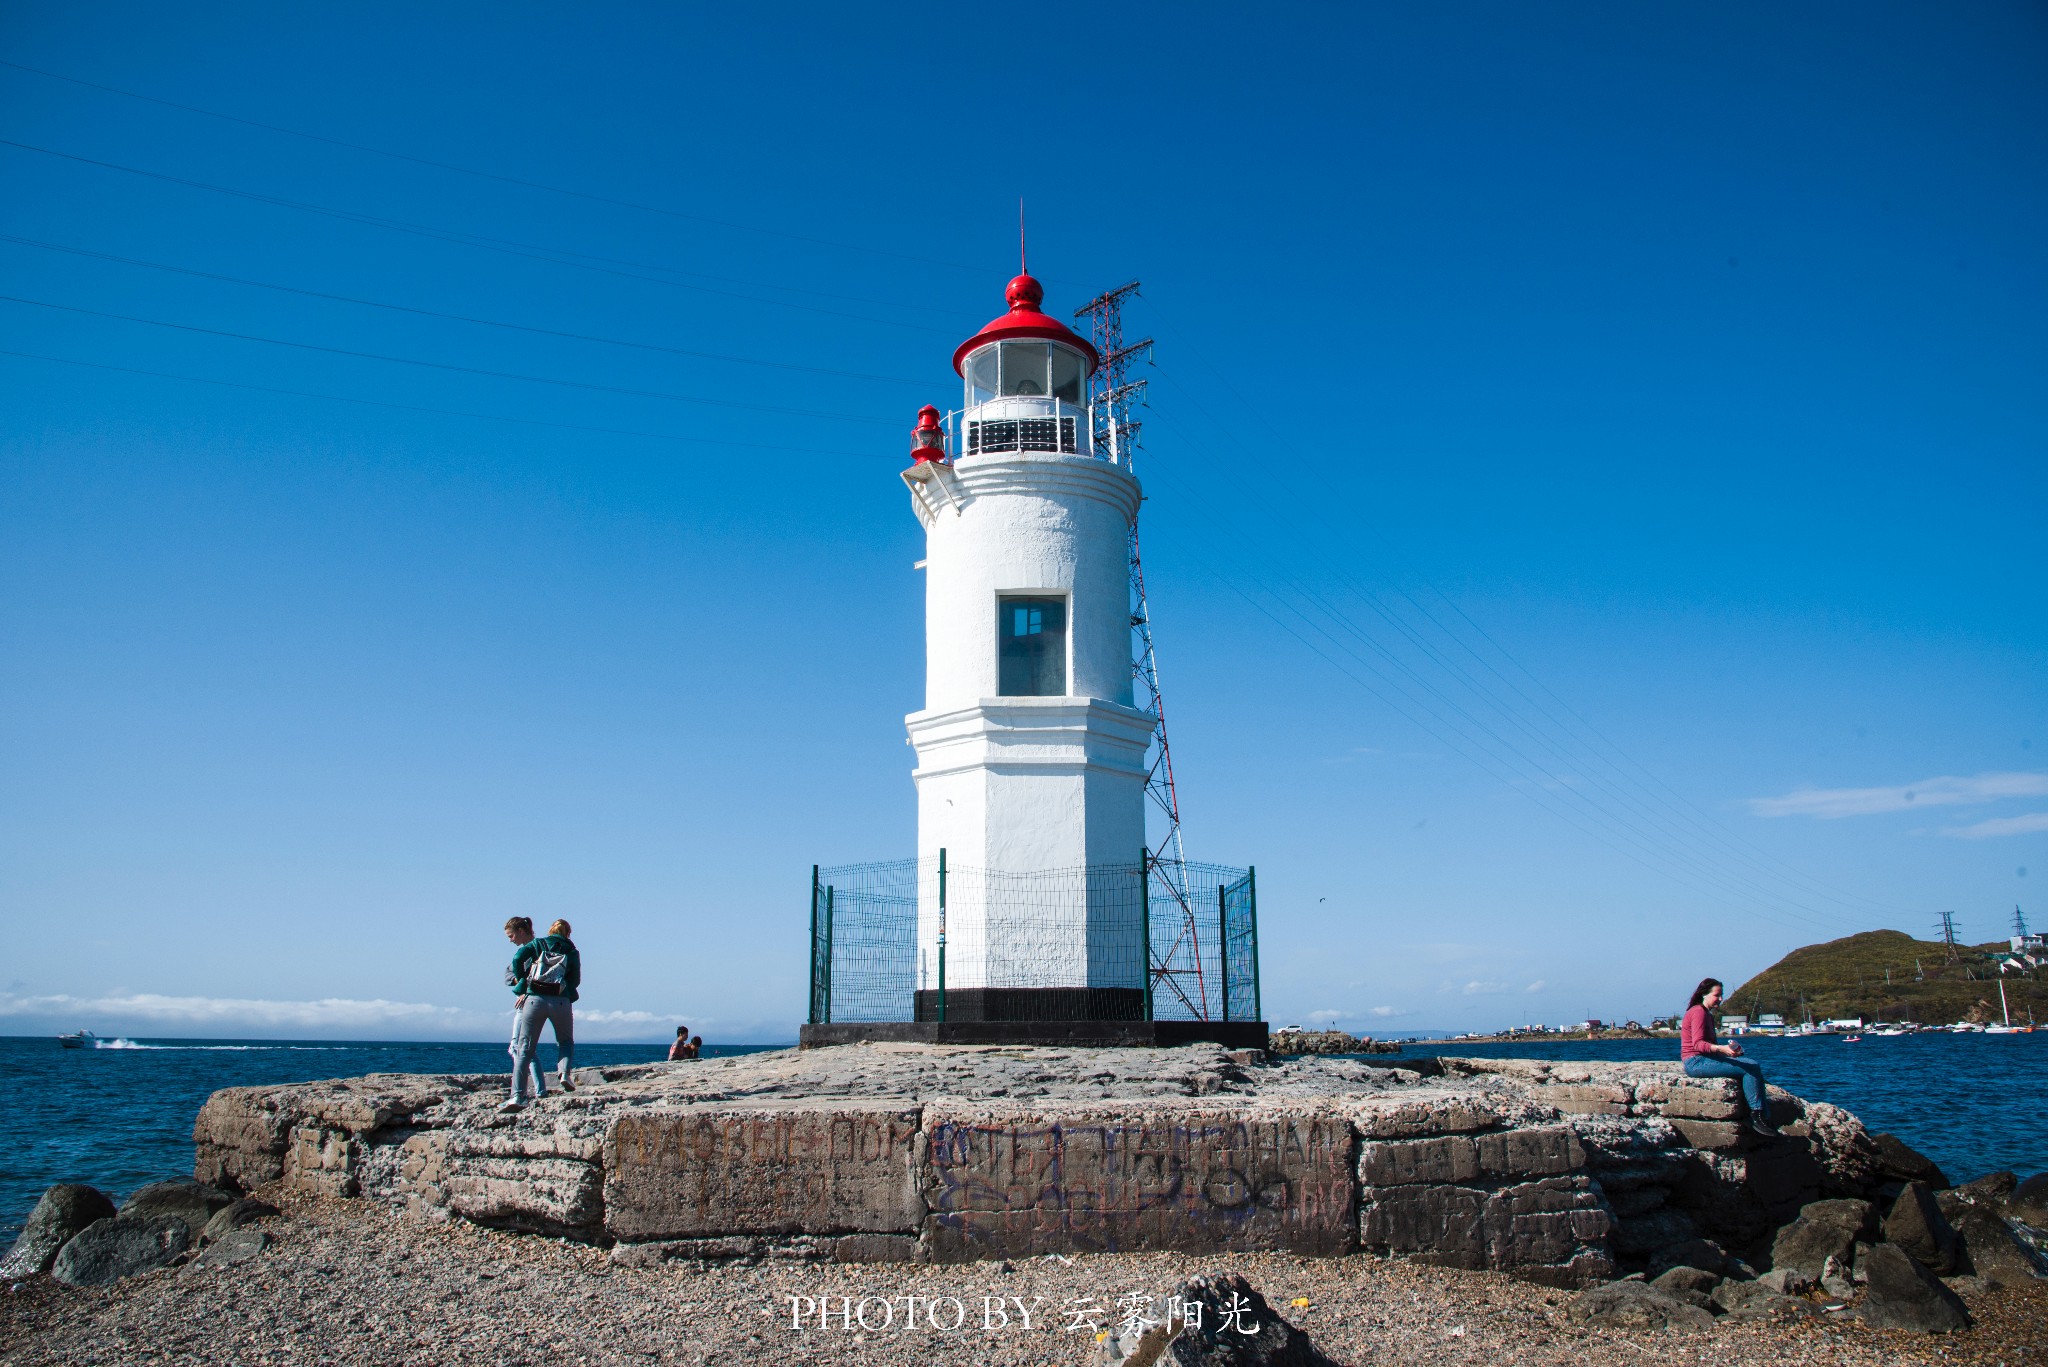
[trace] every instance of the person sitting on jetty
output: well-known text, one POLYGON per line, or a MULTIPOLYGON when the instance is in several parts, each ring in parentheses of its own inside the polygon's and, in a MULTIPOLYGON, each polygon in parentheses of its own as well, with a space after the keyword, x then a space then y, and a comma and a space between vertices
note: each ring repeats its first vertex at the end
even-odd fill
POLYGON ((1748 1109, 1751 1128, 1760 1136, 1775 1137, 1780 1133, 1770 1122, 1766 1085, 1760 1065, 1746 1058, 1740 1045, 1719 1043, 1711 1011, 1721 1003, 1724 989, 1721 981, 1707 977, 1695 988, 1681 1022, 1681 1058, 1684 1071, 1688 1077, 1738 1079, 1748 1109))
POLYGON ((700 1058, 703 1043, 700 1035, 693 1035, 690 1040, 687 1057, 693 1060, 700 1058))
POLYGON ((689 1035, 687 1027, 678 1026, 675 1038, 670 1047, 667 1056, 667 1061, 683 1061, 692 1057, 689 1051, 689 1035))
POLYGON ((535 1062, 539 1031, 543 1022, 552 1024, 558 1051, 557 1083, 565 1093, 575 1091, 571 1075, 574 1053, 572 1003, 577 999, 580 982, 580 954, 572 940, 570 923, 560 918, 551 924, 548 935, 525 943, 517 950, 511 967, 518 1011, 511 1098, 501 1105, 500 1111, 518 1111, 524 1104, 528 1069, 535 1071, 535 1099, 544 1094, 535 1062))

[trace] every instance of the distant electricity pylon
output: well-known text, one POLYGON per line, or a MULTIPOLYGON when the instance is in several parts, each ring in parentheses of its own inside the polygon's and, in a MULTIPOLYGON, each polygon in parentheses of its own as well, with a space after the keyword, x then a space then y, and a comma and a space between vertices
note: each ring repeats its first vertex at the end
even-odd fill
MULTIPOLYGON (((1176 903, 1180 913, 1174 943, 1163 955, 1149 957, 1148 969, 1155 992, 1162 986, 1202 1020, 1210 1016, 1197 919, 1190 899, 1180 812, 1142 565, 1139 520, 1134 516, 1129 533, 1129 560, 1134 702, 1156 718, 1144 791, 1163 818, 1160 839, 1147 842, 1148 888, 1156 881, 1176 903)), ((1075 320, 1085 320, 1101 360, 1090 383, 1093 438, 1098 449, 1133 473, 1142 424, 1133 414, 1144 402, 1148 381, 1128 378, 1133 363, 1148 356, 1154 341, 1149 337, 1126 343, 1120 311, 1124 302, 1138 293, 1139 281, 1132 281, 1095 297, 1074 312, 1075 320)))
POLYGON ((2023 912, 2020 906, 2016 905, 2013 920, 2015 937, 2023 940, 2029 937, 2029 932, 2023 912))
POLYGON ((1940 927, 1944 944, 1947 946, 1948 955, 1951 960, 1959 958, 1958 945, 1955 927, 1955 913, 1945 910, 1941 915, 1940 927))

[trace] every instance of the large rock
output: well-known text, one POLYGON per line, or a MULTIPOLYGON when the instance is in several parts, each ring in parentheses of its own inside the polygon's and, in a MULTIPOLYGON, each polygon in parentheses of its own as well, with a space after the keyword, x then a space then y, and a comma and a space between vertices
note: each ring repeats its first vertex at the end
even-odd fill
POLYGON ((1732 1318, 1741 1319, 1773 1318, 1784 1319, 1809 1317, 1819 1314, 1818 1308, 1810 1302, 1784 1293, 1763 1280, 1743 1282, 1730 1280, 1719 1283, 1711 1292, 1711 1300, 1732 1318))
POLYGON ((1850 1230, 1859 1237, 1874 1242, 1880 1235, 1880 1226, 1875 1205, 1870 1201, 1847 1198, 1837 1198, 1812 1202, 1801 1208, 1799 1215, 1809 1220, 1828 1223, 1850 1230))
POLYGON ((51 1273, 57 1281, 75 1285, 102 1285, 168 1265, 189 1247, 193 1239, 186 1221, 171 1215, 141 1214, 98 1220, 66 1243, 56 1259, 51 1273))
POLYGON ((1854 1313, 1873 1327, 1910 1329, 1931 1332, 1948 1332, 1968 1327, 1971 1321, 1963 1301, 1920 1262, 1893 1245, 1882 1244, 1872 1248, 1864 1263, 1868 1279, 1863 1300, 1854 1313))
POLYGON ((1974 1205, 2002 1211, 2017 1185, 2017 1177, 2009 1171, 1998 1171, 1979 1178, 1971 1182, 1937 1193, 1937 1203, 1945 1216, 1953 1223, 1964 1208, 1974 1205))
POLYGON ((1924 1182, 1913 1181, 1906 1184, 1883 1223, 1883 1234, 1886 1241, 1904 1251, 1938 1275, 1945 1275, 1955 1270, 1955 1232, 1941 1212, 1928 1186, 1924 1182))
POLYGON ((2010 1215, 2038 1229, 2048 1229, 2048 1172, 2032 1176, 2018 1183, 2006 1201, 2007 1211, 2010 1215))
POLYGON ((2032 1251, 2018 1239, 2002 1217, 1980 1206, 1965 1206, 1953 1224, 1959 1244, 1959 1263, 1976 1275, 1996 1282, 2010 1283, 2045 1274, 2032 1251))
POLYGON ((112 1217, 116 1213, 113 1202, 101 1192, 87 1185, 63 1184, 50 1187, 40 1199, 4 1261, 0 1261, 0 1279, 19 1279, 49 1271, 64 1244, 96 1221, 112 1217))
POLYGON ((1660 1248, 1651 1256, 1646 1270, 1654 1281, 1666 1271, 1683 1268, 1695 1270, 1717 1279, 1727 1273, 1729 1264, 1725 1251, 1718 1243, 1703 1239, 1688 1239, 1660 1248))
POLYGON ((1920 1181, 1937 1191, 1952 1185, 1937 1164, 1914 1149, 1893 1133, 1880 1133, 1871 1136, 1871 1141, 1877 1151, 1880 1176, 1900 1181, 1920 1181))
POLYGON ((266 1232, 252 1227, 239 1227, 231 1230, 205 1248, 195 1260, 196 1265, 206 1267, 234 1266, 254 1260, 271 1244, 271 1238, 266 1232))
POLYGON ((242 1198, 216 1212, 210 1219, 201 1234, 201 1241, 209 1243, 219 1240, 229 1233, 261 1219, 277 1216, 281 1213, 277 1207, 257 1198, 242 1198))
POLYGON ((1680 1297, 1640 1282, 1622 1281, 1592 1288, 1578 1295, 1565 1309, 1568 1320, 1598 1327, 1634 1331, 1690 1331, 1711 1329, 1714 1319, 1711 1312, 1680 1297))
POLYGON ((1723 1279, 1719 1274, 1688 1265, 1676 1265, 1650 1280, 1649 1284, 1656 1289, 1685 1298, 1691 1293, 1704 1295, 1711 1292, 1723 1279))
POLYGON ((1809 1219, 1803 1215, 1778 1231, 1772 1245, 1771 1256, 1772 1269, 1795 1272, 1816 1283, 1827 1272, 1830 1258, 1840 1267, 1850 1266, 1857 1229, 1823 1218, 1809 1219))
POLYGON ((120 1216, 136 1218, 163 1216, 177 1219, 187 1226, 188 1242, 197 1242, 215 1213, 234 1204, 236 1197, 216 1187, 184 1177, 150 1184, 136 1190, 120 1208, 120 1216))
POLYGON ((1328 1367, 1329 1360, 1315 1348, 1306 1333, 1277 1314, 1254 1287, 1237 1274, 1209 1274, 1189 1279, 1161 1301, 1155 1301, 1144 1326, 1105 1325, 1111 1332, 1098 1351, 1097 1361, 1108 1367, 1150 1367, 1154 1363, 1176 1367, 1328 1367))

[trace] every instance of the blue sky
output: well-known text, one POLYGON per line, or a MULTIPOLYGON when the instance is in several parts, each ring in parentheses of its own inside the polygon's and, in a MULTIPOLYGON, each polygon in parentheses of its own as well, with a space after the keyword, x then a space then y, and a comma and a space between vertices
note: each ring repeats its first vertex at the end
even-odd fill
POLYGON ((494 1038, 504 916, 570 917, 589 965, 584 1034, 787 1040, 802 1012, 808 866, 909 854, 915 813, 901 718, 921 703, 920 535, 897 478, 917 405, 957 403, 951 348, 1001 307, 1021 194, 1050 310, 1142 278, 1128 326, 1157 338, 1143 461, 1147 566, 1192 856, 1259 867, 1267 1014, 1388 1033, 1667 1012, 1703 973, 1740 979, 1802 942, 1888 925, 1926 935, 1943 909, 1988 940, 2048 875, 2048 642, 2041 549, 2048 473, 2047 14, 2032 3, 1960 5, 1452 6, 1130 7, 1034 32, 1014 10, 488 6, 10 6, 1 12, 0 307, 0 701, 0 897, 11 931, 0 1030, 494 1038))

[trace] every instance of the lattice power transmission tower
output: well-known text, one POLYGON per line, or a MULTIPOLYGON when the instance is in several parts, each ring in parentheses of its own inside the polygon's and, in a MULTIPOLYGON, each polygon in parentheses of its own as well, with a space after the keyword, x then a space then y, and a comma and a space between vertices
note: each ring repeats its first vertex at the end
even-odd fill
POLYGON ((2016 905, 2013 919, 2014 935, 2017 939, 2024 940, 2030 936, 2026 920, 2020 906, 2016 905))
POLYGON ((1944 910, 1941 914, 1940 927, 1944 944, 1947 946, 1948 956, 1951 960, 1959 958, 1958 944, 1955 927, 1955 913, 1944 910))
MULTIPOLYGON (((1211 1015, 1196 912, 1190 898, 1180 812, 1143 572, 1139 520, 1134 517, 1129 534, 1129 553, 1134 702, 1156 717, 1144 791, 1161 818, 1159 839, 1147 838, 1148 885, 1165 893, 1174 906, 1175 934, 1170 948, 1151 954, 1148 966, 1154 990, 1173 994, 1200 1019, 1211 1015)), ((1150 357, 1151 337, 1125 342, 1121 312, 1124 302, 1138 294, 1139 282, 1133 281, 1101 294, 1075 311, 1075 319, 1085 320, 1101 360, 1090 385, 1091 420, 1096 447, 1134 474, 1142 424, 1133 411, 1143 406, 1148 381, 1129 377, 1133 362, 1150 357)))

